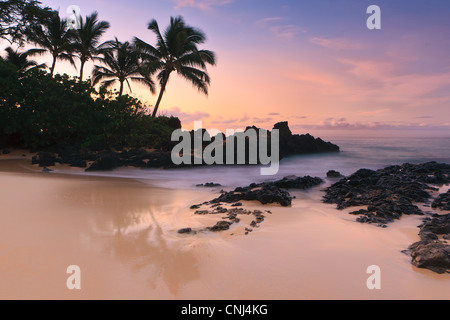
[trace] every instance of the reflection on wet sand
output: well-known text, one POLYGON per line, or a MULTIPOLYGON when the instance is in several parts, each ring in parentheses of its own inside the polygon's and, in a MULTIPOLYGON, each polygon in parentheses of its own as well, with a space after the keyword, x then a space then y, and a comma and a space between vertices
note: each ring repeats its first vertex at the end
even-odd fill
MULTIPOLYGON (((134 273, 141 273, 144 277, 149 288, 156 289, 158 282, 162 280, 172 295, 176 296, 179 292, 179 288, 189 282, 199 278, 198 261, 201 251, 195 252, 186 245, 186 238, 178 239, 175 231, 177 220, 187 219, 180 216, 181 208, 186 208, 186 204, 192 197, 185 194, 179 194, 174 190, 154 189, 138 183, 136 187, 130 186, 128 182, 126 188, 120 183, 114 182, 100 188, 96 185, 77 189, 70 186, 62 190, 66 194, 71 195, 71 201, 89 206, 95 206, 95 215, 87 217, 89 221, 89 233, 90 241, 94 244, 102 243, 102 253, 115 259, 126 266, 134 273)), ((190 214, 184 209, 184 216, 190 214)))

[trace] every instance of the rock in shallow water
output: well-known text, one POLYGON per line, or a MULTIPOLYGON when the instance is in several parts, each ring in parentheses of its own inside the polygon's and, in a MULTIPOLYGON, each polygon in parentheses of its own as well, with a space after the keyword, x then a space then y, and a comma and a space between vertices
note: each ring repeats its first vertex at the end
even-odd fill
POLYGON ((450 246, 445 244, 442 241, 437 240, 433 241, 421 241, 414 244, 410 247, 412 260, 413 265, 419 268, 426 268, 440 274, 442 274, 450 271, 450 246))
POLYGON ((299 189, 303 190, 308 189, 323 183, 322 179, 317 177, 313 178, 308 176, 304 177, 298 177, 292 176, 290 177, 286 177, 278 181, 268 182, 258 184, 254 183, 246 187, 239 187, 232 191, 228 192, 224 192, 217 198, 210 201, 210 203, 235 203, 239 206, 239 202, 243 200, 250 201, 256 200, 263 204, 278 203, 282 206, 290 206, 293 198, 286 189, 299 189))
POLYGON ((188 234, 193 232, 192 228, 184 228, 177 231, 179 232, 177 233, 182 234, 188 234))
POLYGON ((223 221, 218 221, 213 227, 209 228, 209 230, 214 232, 223 231, 229 230, 229 229, 232 224, 231 222, 223 221))
POLYGON ((327 172, 327 178, 334 179, 338 178, 342 178, 344 177, 340 172, 333 170, 331 170, 327 172))
POLYGON ((403 214, 410 215, 412 214, 423 215, 423 212, 413 203, 420 202, 427 202, 431 197, 429 191, 437 189, 427 184, 441 184, 450 182, 450 165, 446 164, 439 164, 435 162, 431 162, 417 165, 409 164, 404 164, 401 166, 392 166, 382 169, 376 171, 367 169, 361 169, 350 176, 337 182, 325 190, 324 202, 336 204, 338 209, 343 209, 355 206, 368 206, 367 209, 352 212, 352 214, 363 215, 357 220, 364 223, 375 223, 383 225, 400 218, 403 214))
POLYGON ((438 208, 442 210, 445 210, 450 211, 450 189, 447 193, 439 195, 439 197, 433 202, 432 207, 433 208, 438 208))
POLYGON ((409 248, 412 259, 412 264, 419 268, 426 268, 438 273, 450 272, 450 246, 446 241, 438 240, 441 235, 445 240, 450 234, 450 214, 445 215, 434 215, 432 219, 428 218, 424 219, 424 223, 420 226, 420 232, 419 234, 421 241, 415 243, 409 248))

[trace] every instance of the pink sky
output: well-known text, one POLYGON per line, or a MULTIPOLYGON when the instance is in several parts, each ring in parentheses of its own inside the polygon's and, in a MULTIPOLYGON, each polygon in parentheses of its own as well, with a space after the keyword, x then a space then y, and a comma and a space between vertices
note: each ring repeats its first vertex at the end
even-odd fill
MULTIPOLYGON (((321 0, 307 3, 303 1, 204 0, 112 1, 58 1, 48 0, 42 2, 58 10, 65 16, 65 8, 71 4, 78 4, 85 15, 97 10, 101 19, 109 21, 112 26, 104 40, 108 40, 116 36, 122 41, 131 40, 134 35, 151 43, 155 39, 145 25, 155 17, 163 28, 168 24, 170 16, 183 15, 188 23, 204 30, 209 39, 204 48, 215 51, 218 57, 218 65, 208 69, 212 79, 209 97, 203 96, 182 79, 172 77, 160 108, 162 113, 177 115, 182 119, 184 128, 191 129, 194 120, 202 120, 207 127, 223 130, 254 125, 270 129, 277 121, 288 121, 295 132, 328 136, 398 134, 446 134, 450 132, 450 49, 448 15, 450 2, 433 0, 426 7, 423 1, 411 1, 407 7, 384 0, 378 1, 382 11, 382 30, 368 30, 366 25, 368 1, 347 0, 340 2, 321 0)), ((156 97, 135 84, 133 94, 150 105, 155 103, 156 97)), ((77 74, 73 68, 60 64, 56 71, 77 74)))

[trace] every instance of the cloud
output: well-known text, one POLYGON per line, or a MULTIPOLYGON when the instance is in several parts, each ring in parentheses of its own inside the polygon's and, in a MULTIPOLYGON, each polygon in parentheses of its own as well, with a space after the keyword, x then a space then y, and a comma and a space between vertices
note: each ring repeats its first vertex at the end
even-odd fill
POLYGON ((180 9, 184 7, 194 7, 203 10, 208 10, 215 6, 220 6, 229 4, 235 1, 233 0, 174 0, 176 4, 174 9, 180 9))
POLYGON ((211 124, 220 125, 227 125, 236 124, 240 122, 240 120, 236 118, 228 119, 224 119, 220 116, 215 119, 216 120, 211 121, 211 124))
MULTIPOLYGON (((407 107, 423 107, 433 105, 444 104, 450 102, 450 94, 448 94, 450 87, 450 71, 444 70, 437 72, 428 72, 420 70, 405 70, 395 61, 385 61, 377 59, 358 59, 338 58, 337 61, 345 68, 341 74, 342 78, 341 84, 345 81, 346 85, 341 89, 345 89, 349 98, 352 92, 357 92, 352 101, 370 101, 374 104, 383 105, 401 105, 407 107)), ((385 111, 386 108, 380 108, 385 111)))
POLYGON ((325 48, 339 50, 355 50, 362 49, 362 45, 358 43, 353 42, 347 39, 341 38, 339 38, 329 39, 325 38, 314 37, 309 39, 310 42, 317 45, 321 46, 325 48))
POLYGON ((267 115, 272 116, 279 116, 282 114, 278 113, 270 113, 267 115))
POLYGON ((394 121, 388 122, 348 122, 346 118, 336 119, 332 118, 328 118, 323 121, 317 124, 301 125, 302 128, 312 129, 333 130, 351 130, 349 131, 358 130, 405 130, 428 129, 448 129, 450 125, 449 123, 433 124, 429 124, 423 123, 394 121))
POLYGON ((188 113, 183 111, 178 107, 174 107, 163 112, 167 112, 167 114, 177 117, 181 120, 182 124, 186 123, 190 123, 196 121, 200 121, 206 118, 208 118, 211 116, 207 113, 198 111, 193 113, 188 113))
POLYGON ((255 117, 252 119, 253 123, 270 123, 270 125, 273 121, 273 118, 272 117, 268 117, 264 118, 255 117))
POLYGON ((254 23, 256 27, 269 30, 275 37, 279 38, 290 39, 294 38, 300 34, 306 33, 306 29, 302 28, 299 25, 280 23, 289 19, 283 17, 276 17, 269 17, 258 20, 254 23))
POLYGON ((390 112, 392 110, 388 108, 383 108, 385 109, 379 109, 368 111, 359 111, 358 114, 362 115, 366 115, 371 116, 385 114, 390 112))
POLYGON ((287 25, 273 26, 269 28, 270 32, 276 36, 278 38, 291 39, 296 37, 301 34, 306 33, 306 29, 304 29, 296 25, 290 24, 292 25, 287 25))
POLYGON ((264 28, 268 26, 274 22, 276 22, 286 20, 286 18, 284 17, 268 17, 266 18, 265 18, 258 20, 254 23, 255 25, 261 28, 264 28))

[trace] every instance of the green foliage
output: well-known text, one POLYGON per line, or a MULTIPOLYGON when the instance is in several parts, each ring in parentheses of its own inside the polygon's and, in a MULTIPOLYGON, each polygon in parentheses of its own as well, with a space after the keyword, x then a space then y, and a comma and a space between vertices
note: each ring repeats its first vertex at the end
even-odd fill
POLYGON ((146 109, 140 101, 127 95, 119 97, 111 92, 104 90, 97 92, 88 81, 81 82, 66 75, 52 75, 40 70, 33 70, 20 78, 14 65, 0 60, 0 139, 13 146, 29 148, 42 148, 58 145, 88 145, 97 144, 112 147, 135 147, 166 148, 171 145, 170 139, 172 131, 180 126, 179 120, 175 118, 160 118, 154 119, 145 113, 146 109))
POLYGON ((30 27, 41 23, 51 15, 51 11, 48 7, 42 8, 41 6, 41 2, 33 0, 10 0, 6 1, 0 1, 0 39, 6 40, 12 43, 23 44, 30 31, 30 27))

